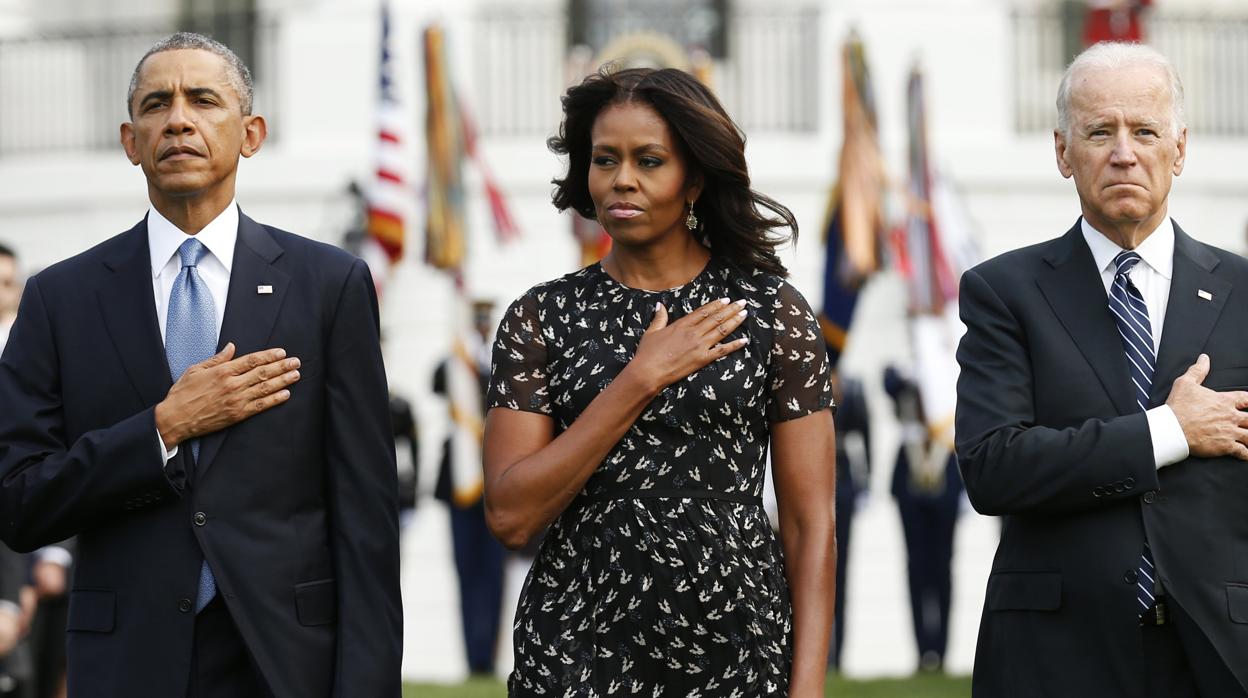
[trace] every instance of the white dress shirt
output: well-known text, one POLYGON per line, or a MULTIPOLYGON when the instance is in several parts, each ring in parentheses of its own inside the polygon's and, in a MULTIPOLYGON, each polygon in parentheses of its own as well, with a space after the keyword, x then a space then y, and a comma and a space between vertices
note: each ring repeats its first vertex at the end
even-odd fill
MULTIPOLYGON (((1159 350, 1172 278, 1175 234, 1172 221, 1168 217, 1134 250, 1142 260, 1127 273, 1131 281, 1139 291, 1148 310, 1155 353, 1159 350)), ((1186 438, 1171 408, 1164 404, 1146 411, 1156 468, 1160 468, 1181 461, 1190 454, 1186 438)), ((1115 258, 1124 250, 1090 225, 1085 219, 1081 219, 1082 234, 1092 253, 1106 291, 1106 304, 1116 272, 1115 258)))
MULTIPOLYGON (((199 240, 208 251, 197 266, 198 273, 207 286, 214 304, 216 334, 219 338, 223 321, 239 221, 239 212, 234 200, 225 209, 196 235, 188 235, 162 216, 154 207, 149 209, 147 219, 148 241, 153 279, 153 290, 162 343, 165 339, 169 302, 174 283, 181 272, 181 263, 178 250, 185 240, 193 237, 199 240)), ((170 451, 165 448, 163 438, 157 433, 166 464, 177 452, 177 447, 170 451)))

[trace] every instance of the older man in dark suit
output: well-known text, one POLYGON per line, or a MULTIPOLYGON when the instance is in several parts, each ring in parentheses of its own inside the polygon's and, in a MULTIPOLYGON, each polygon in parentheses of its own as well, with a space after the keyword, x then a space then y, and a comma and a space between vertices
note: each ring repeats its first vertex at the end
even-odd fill
POLYGON ((1057 696, 1219 698, 1248 695, 1248 470, 1248 418, 1240 411, 1248 406, 1248 261, 1188 237, 1169 217, 1168 198, 1173 177, 1182 172, 1187 144, 1179 76, 1155 50, 1133 44, 1099 44, 1074 60, 1059 87, 1056 150, 1058 170, 1076 184, 1083 216, 1064 237, 996 257, 963 275, 960 307, 968 329, 959 349, 957 452, 970 499, 980 512, 1003 516, 1002 536, 988 585, 975 666, 974 694, 987 697, 1057 696))
POLYGON ((23 551, 77 534, 79 545, 69 611, 69 693, 83 698, 192 696, 199 698, 398 696, 401 643, 395 468, 373 285, 365 264, 345 253, 256 222, 241 213, 234 200, 238 157, 254 155, 266 137, 265 121, 251 112, 251 80, 247 69, 227 47, 198 35, 177 34, 152 48, 135 69, 128 100, 132 120, 121 127, 123 149, 146 176, 151 209, 137 226, 30 279, 0 369, 0 537, 23 551))

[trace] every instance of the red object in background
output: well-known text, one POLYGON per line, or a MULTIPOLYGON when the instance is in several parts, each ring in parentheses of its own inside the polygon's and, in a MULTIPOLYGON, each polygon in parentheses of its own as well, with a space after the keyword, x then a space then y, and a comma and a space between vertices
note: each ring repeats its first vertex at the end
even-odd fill
POLYGON ((1088 9, 1084 24, 1083 39, 1084 46, 1088 47, 1102 41, 1143 42, 1142 17, 1145 10, 1152 4, 1152 0, 1088 0, 1088 9))
POLYGON ((611 248, 612 239, 597 221, 592 221, 584 218, 574 212, 569 212, 572 219, 572 231, 579 244, 581 252, 580 261, 580 267, 588 266, 602 260, 611 248))

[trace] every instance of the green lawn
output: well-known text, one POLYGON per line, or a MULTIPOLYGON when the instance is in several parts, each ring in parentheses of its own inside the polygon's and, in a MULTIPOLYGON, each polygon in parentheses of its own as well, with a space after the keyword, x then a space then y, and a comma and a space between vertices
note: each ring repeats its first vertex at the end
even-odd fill
MULTIPOLYGON (((966 698, 970 696, 970 677, 920 676, 908 679, 887 679, 864 681, 848 680, 837 677, 829 678, 826 695, 838 698, 966 698)), ((503 698, 507 695, 503 682, 474 680, 456 686, 417 684, 407 686, 403 698, 503 698)))

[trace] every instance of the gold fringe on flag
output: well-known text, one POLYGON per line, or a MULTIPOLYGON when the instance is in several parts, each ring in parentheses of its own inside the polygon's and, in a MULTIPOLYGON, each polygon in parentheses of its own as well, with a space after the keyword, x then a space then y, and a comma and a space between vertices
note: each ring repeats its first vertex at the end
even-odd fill
POLYGON ((462 124, 448 76, 443 33, 435 24, 425 28, 424 35, 427 97, 426 138, 428 156, 426 232, 426 261, 438 269, 453 269, 462 267, 465 256, 464 213, 464 191, 462 179, 462 168, 465 152, 462 124))

